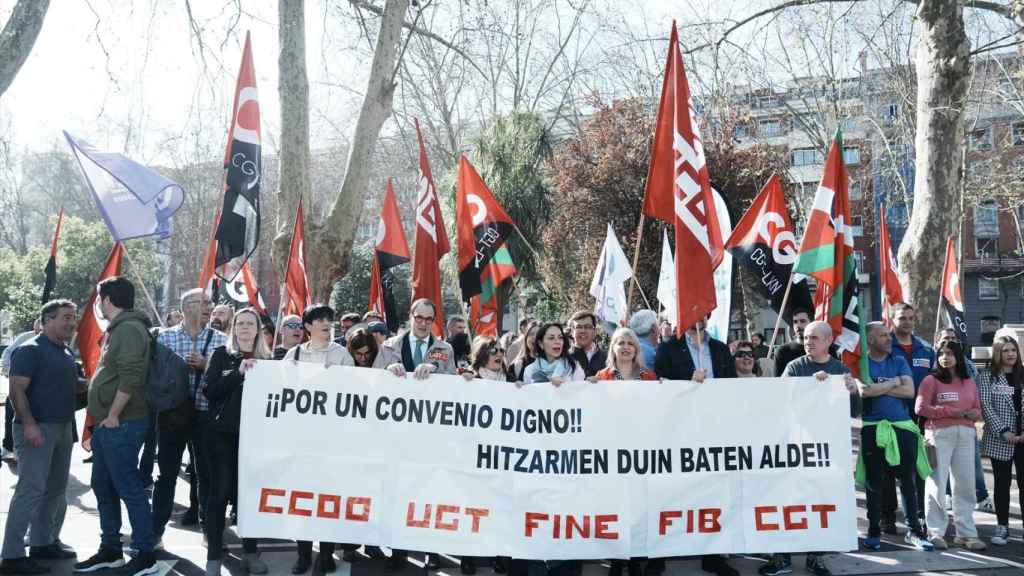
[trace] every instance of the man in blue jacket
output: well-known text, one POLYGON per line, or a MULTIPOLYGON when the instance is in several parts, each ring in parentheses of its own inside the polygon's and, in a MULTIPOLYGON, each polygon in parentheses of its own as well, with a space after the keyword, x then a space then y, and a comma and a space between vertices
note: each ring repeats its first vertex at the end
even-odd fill
MULTIPOLYGON (((910 367, 914 386, 915 397, 921 383, 935 366, 935 353, 933 348, 924 340, 914 334, 916 323, 916 311, 912 305, 905 303, 898 303, 892 306, 893 339, 892 354, 902 356, 910 367)), ((885 532, 891 534, 897 534, 894 517, 897 508, 896 481, 895 475, 888 473, 883 488, 883 516, 882 525, 885 532)), ((923 516, 925 487, 923 478, 917 477, 918 512, 923 516)), ((923 420, 914 415, 914 398, 907 401, 910 413, 923 430, 923 420)))

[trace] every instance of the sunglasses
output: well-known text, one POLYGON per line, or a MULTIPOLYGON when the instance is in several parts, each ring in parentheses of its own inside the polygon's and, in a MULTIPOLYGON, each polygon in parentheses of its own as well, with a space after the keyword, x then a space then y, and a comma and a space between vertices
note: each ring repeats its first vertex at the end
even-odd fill
POLYGON ((504 354, 504 349, 495 347, 494 347, 487 350, 488 354, 492 355, 500 353, 504 354))
POLYGON ((288 322, 283 325, 285 328, 292 329, 302 329, 304 325, 300 322, 296 322, 292 321, 293 322, 288 322))
POLYGON ((734 356, 737 358, 751 358, 754 356, 752 352, 748 351, 737 351, 734 356))

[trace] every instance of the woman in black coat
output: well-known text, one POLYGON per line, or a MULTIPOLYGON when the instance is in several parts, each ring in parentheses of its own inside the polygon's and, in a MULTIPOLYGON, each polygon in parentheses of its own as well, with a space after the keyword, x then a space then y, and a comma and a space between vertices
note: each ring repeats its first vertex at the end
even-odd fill
MULTIPOLYGON (((206 531, 208 546, 206 576, 219 576, 221 572, 226 505, 237 487, 240 416, 243 386, 246 372, 257 359, 269 359, 270 353, 260 333, 260 319, 256 311, 246 307, 235 314, 227 345, 215 349, 208 363, 206 374, 207 387, 206 394, 210 403, 211 421, 205 438, 210 455, 211 469, 206 531)), ((266 574, 269 567, 259 558, 256 539, 243 538, 243 567, 249 574, 266 574)))

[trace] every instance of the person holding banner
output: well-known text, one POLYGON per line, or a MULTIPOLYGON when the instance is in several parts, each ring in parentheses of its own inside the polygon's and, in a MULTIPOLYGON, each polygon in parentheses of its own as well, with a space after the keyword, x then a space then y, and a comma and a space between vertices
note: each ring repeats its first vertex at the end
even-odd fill
MULTIPOLYGON (((699 383, 712 378, 736 378, 735 364, 726 344, 709 336, 704 329, 709 317, 705 317, 686 331, 681 339, 674 336, 658 345, 655 362, 655 372, 658 377, 665 380, 690 380, 699 383)), ((722 576, 738 576, 738 571, 728 563, 725 555, 709 555, 700 557, 702 570, 722 576)), ((649 560, 646 570, 648 574, 661 574, 665 568, 665 560, 661 558, 649 560)))
POLYGON ((281 327, 279 332, 280 340, 280 346, 273 349, 273 360, 279 360, 283 359, 287 352, 292 348, 301 344, 305 336, 303 323, 301 318, 296 315, 287 315, 282 320, 281 327))
POLYGON ((991 355, 992 361, 991 369, 981 372, 979 391, 985 424, 982 453, 990 459, 994 474, 994 497, 997 520, 996 530, 990 541, 995 545, 1006 545, 1009 537, 1009 519, 1010 487, 1013 470, 1016 466, 1016 479, 1020 503, 1024 510, 1024 429, 1022 425, 1024 378, 1024 371, 1017 342, 1010 336, 998 336, 993 342, 991 355))
MULTIPOLYGON (((366 325, 357 325, 349 330, 347 341, 347 349, 357 367, 383 369, 397 362, 402 362, 400 358, 389 348, 381 346, 375 333, 366 325)), ((378 321, 376 324, 384 325, 378 321)))
POLYGON ((733 355, 737 377, 744 378, 761 377, 761 369, 758 360, 756 347, 752 341, 737 341, 735 347, 735 351, 733 355))
POLYGON ((639 339, 634 331, 629 328, 617 328, 613 334, 609 346, 611 352, 608 356, 606 367, 596 373, 596 380, 642 380, 649 381, 658 380, 653 370, 648 369, 644 360, 639 339))
MULTIPOLYGON (((309 337, 309 341, 294 347, 287 352, 283 360, 288 361, 314 363, 325 367, 333 365, 354 366, 355 362, 345 347, 331 339, 331 332, 336 312, 329 306, 321 303, 311 305, 304 310, 302 319, 304 328, 309 337)), ((305 574, 312 564, 312 541, 297 541, 297 558, 291 570, 292 574, 305 574)), ((333 573, 337 568, 333 555, 335 543, 320 542, 320 551, 317 561, 320 573, 333 573)))
MULTIPOLYGON (((206 394, 210 402, 211 419, 205 439, 209 456, 211 488, 208 498, 206 522, 207 550, 206 576, 219 576, 221 572, 223 549, 223 536, 227 503, 236 489, 238 478, 239 433, 243 387, 246 372, 252 367, 255 361, 269 359, 271 354, 260 332, 261 322, 258 314, 253 308, 245 308, 235 313, 226 345, 215 349, 210 359, 206 372, 207 389, 206 394)), ((268 566, 260 559, 255 539, 243 538, 243 567, 249 574, 267 574, 268 566)))
POLYGON ((508 381, 508 376, 504 360, 504 351, 497 339, 487 336, 479 336, 474 339, 471 349, 469 369, 462 373, 467 380, 478 379, 483 379, 501 381, 508 381))
POLYGON ((418 379, 426 379, 431 373, 456 374, 457 370, 454 352, 449 344, 442 340, 434 337, 431 331, 437 312, 434 302, 427 298, 420 298, 410 306, 410 330, 387 341, 385 345, 401 357, 401 361, 388 367, 390 371, 401 377, 410 372, 418 379))
POLYGON ((947 482, 952 474, 954 496, 953 508, 956 531, 956 544, 972 551, 984 550, 985 546, 978 538, 972 512, 976 503, 974 489, 974 464, 976 444, 975 422, 982 420, 981 406, 976 384, 968 377, 962 349, 958 343, 946 342, 938 348, 938 367, 921 384, 915 403, 915 412, 926 419, 925 440, 934 447, 936 464, 934 472, 927 480, 926 519, 931 543, 938 549, 947 549, 944 537, 949 522, 944 503, 947 482))
MULTIPOLYGON (((821 381, 827 380, 830 375, 843 375, 845 387, 853 399, 858 394, 858 387, 849 370, 844 364, 830 355, 829 351, 833 341, 832 331, 828 322, 816 321, 800 325, 800 338, 806 354, 789 362, 779 377, 814 377, 821 381)), ((775 576, 792 572, 791 554, 787 553, 773 554, 768 563, 757 571, 763 576, 775 576)), ((825 563, 821 553, 807 553, 806 558, 806 570, 817 576, 829 576, 831 572, 825 563)))
POLYGON ((582 367, 585 374, 588 378, 593 376, 606 365, 607 352, 599 347, 595 340, 597 332, 597 316, 589 311, 579 311, 572 315, 569 323, 573 343, 569 353, 578 365, 582 367))
POLYGON ((536 354, 536 360, 528 365, 523 372, 523 384, 530 384, 548 382, 557 387, 568 381, 582 381, 586 379, 584 368, 578 364, 575 358, 569 354, 569 343, 561 324, 549 322, 544 324, 538 328, 533 344, 536 354))

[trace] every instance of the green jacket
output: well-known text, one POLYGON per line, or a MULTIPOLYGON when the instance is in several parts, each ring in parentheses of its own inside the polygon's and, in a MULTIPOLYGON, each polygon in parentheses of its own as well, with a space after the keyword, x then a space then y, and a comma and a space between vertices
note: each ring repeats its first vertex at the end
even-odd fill
POLYGON ((96 370, 89 385, 87 413, 99 422, 106 418, 118 390, 132 396, 120 414, 120 421, 138 420, 150 416, 145 391, 145 384, 150 354, 151 338, 149 334, 150 321, 141 311, 127 310, 119 314, 107 327, 107 335, 96 370))

